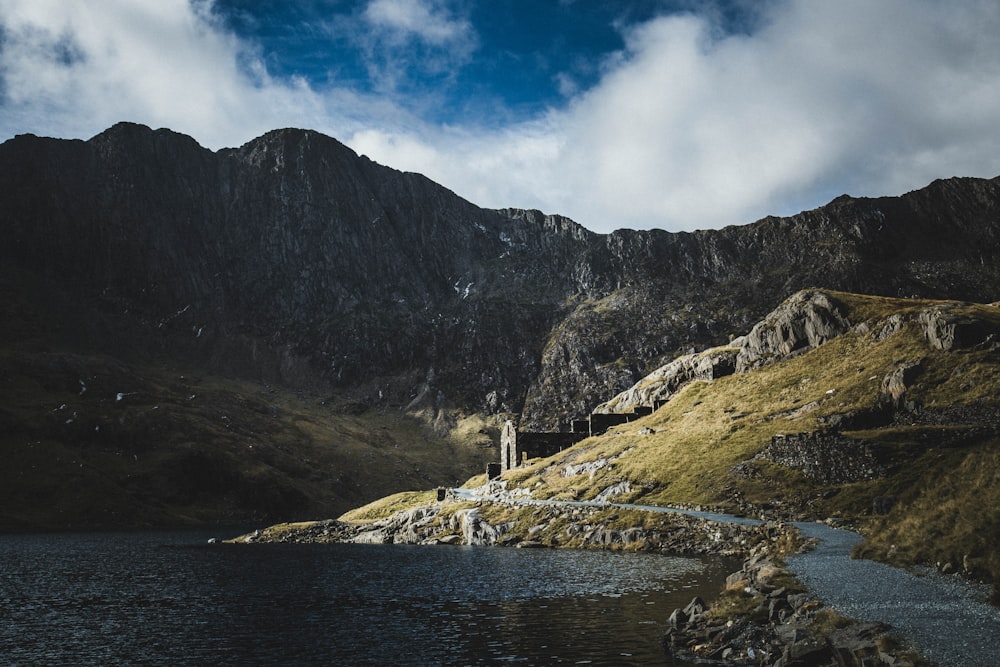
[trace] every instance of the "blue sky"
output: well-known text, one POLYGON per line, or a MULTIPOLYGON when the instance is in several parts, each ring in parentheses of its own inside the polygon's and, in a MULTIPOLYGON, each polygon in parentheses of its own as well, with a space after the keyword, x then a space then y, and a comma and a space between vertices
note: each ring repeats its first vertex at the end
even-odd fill
POLYGON ((599 83, 605 59, 625 48, 622 30, 662 15, 709 10, 720 29, 737 30, 753 18, 736 3, 692 3, 679 0, 632 0, 613 2, 594 0, 496 0, 463 3, 342 0, 309 0, 289 3, 248 0, 216 0, 215 10, 230 30, 259 44, 269 73, 280 77, 303 76, 317 89, 347 85, 366 94, 390 96, 432 123, 495 125, 529 118, 564 104, 568 98, 599 83))
POLYGON ((839 0, 833 3, 808 0, 270 0, 0 0, 0 140, 22 133, 87 139, 121 119, 174 129, 213 149, 236 146, 277 127, 307 127, 329 134, 385 165, 423 173, 483 207, 534 207, 569 216, 597 232, 624 227, 687 230, 748 223, 769 214, 784 215, 821 205, 838 195, 901 194, 940 177, 1000 175, 1000 4, 992 0, 839 0))

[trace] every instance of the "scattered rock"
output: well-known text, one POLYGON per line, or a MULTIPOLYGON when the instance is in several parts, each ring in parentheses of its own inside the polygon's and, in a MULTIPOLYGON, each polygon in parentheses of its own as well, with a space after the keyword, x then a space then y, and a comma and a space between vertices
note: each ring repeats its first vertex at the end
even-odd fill
POLYGON ((842 619, 846 624, 831 631, 816 623, 823 609, 821 603, 809 593, 771 586, 768 582, 791 575, 769 558, 766 546, 755 550, 740 570, 726 577, 726 595, 741 598, 740 606, 754 610, 728 619, 696 596, 684 609, 675 609, 668 618, 664 644, 673 654, 699 661, 739 665, 749 664, 776 667, 827 665, 842 667, 866 667, 878 664, 899 665, 912 663, 903 657, 880 647, 890 628, 882 623, 857 623, 842 619))
POLYGON ((885 474, 882 466, 878 463, 872 450, 865 442, 849 438, 836 432, 825 431, 774 436, 769 444, 752 458, 733 467, 732 472, 739 477, 752 478, 758 473, 754 462, 769 461, 788 468, 801 471, 810 478, 822 484, 840 484, 875 479, 885 474))
POLYGON ((632 489, 631 484, 626 479, 625 481, 619 482, 605 489, 599 493, 595 499, 599 502, 606 502, 611 498, 615 496, 631 493, 632 489))

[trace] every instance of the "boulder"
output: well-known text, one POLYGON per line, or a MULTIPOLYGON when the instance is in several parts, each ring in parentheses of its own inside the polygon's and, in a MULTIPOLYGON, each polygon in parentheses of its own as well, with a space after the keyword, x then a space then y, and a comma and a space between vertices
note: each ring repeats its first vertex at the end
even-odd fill
POLYGON ((754 327, 744 339, 736 359, 736 372, 745 372, 792 356, 816 347, 850 329, 850 324, 845 315, 846 309, 827 294, 818 291, 806 290, 793 295, 754 327))
POLYGON ((683 610, 686 615, 690 618, 698 615, 702 615, 708 608, 708 606, 700 596, 695 596, 687 606, 683 610))
POLYGON ((885 406, 898 409, 904 408, 907 403, 905 398, 907 390, 922 371, 922 360, 903 362, 883 378, 881 388, 880 402, 885 406))
POLYGON ((968 348, 987 342, 991 335, 996 333, 986 322, 959 314, 946 307, 934 307, 920 312, 919 321, 923 329, 926 340, 936 349, 943 351, 947 351, 958 348, 968 348))
POLYGON ((889 626, 879 622, 864 622, 850 625, 844 628, 836 629, 828 635, 827 642, 841 664, 854 665, 875 664, 880 660, 877 642, 880 637, 890 630, 889 626))
POLYGON ((458 510, 450 519, 450 528, 461 532, 464 544, 477 546, 496 544, 503 531, 498 527, 493 526, 483 519, 476 508, 458 510))
POLYGON ((683 609, 675 609, 668 618, 668 624, 671 629, 682 629, 688 624, 689 616, 683 609))
POLYGON ((540 542, 531 540, 524 540, 516 543, 515 548, 522 549, 529 549, 548 548, 547 545, 540 542))
POLYGON ((796 611, 802 609, 805 604, 813 600, 813 598, 810 594, 804 593, 799 594, 792 594, 787 596, 787 603, 796 611))

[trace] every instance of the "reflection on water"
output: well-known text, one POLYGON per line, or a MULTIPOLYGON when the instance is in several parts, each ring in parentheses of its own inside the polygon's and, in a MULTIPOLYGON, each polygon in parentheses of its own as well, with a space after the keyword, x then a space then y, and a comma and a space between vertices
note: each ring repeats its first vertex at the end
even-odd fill
POLYGON ((206 545, 204 533, 146 533, 142 534, 91 534, 0 537, 0 660, 6 664, 203 664, 446 665, 526 664, 673 665, 660 647, 667 615, 696 594, 712 595, 733 565, 729 562, 589 551, 347 545, 206 545))

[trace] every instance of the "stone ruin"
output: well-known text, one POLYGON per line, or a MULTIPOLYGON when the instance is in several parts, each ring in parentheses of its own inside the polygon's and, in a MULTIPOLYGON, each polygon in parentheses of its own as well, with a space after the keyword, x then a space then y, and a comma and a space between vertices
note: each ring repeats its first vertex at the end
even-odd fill
POLYGON ((501 433, 500 446, 500 462, 498 469, 495 464, 489 464, 487 473, 489 479, 496 479, 503 473, 515 468, 529 459, 552 456, 589 437, 603 434, 612 427, 652 414, 656 407, 640 406, 627 413, 591 413, 587 418, 572 420, 570 431, 542 432, 518 432, 512 421, 507 421, 501 433))

